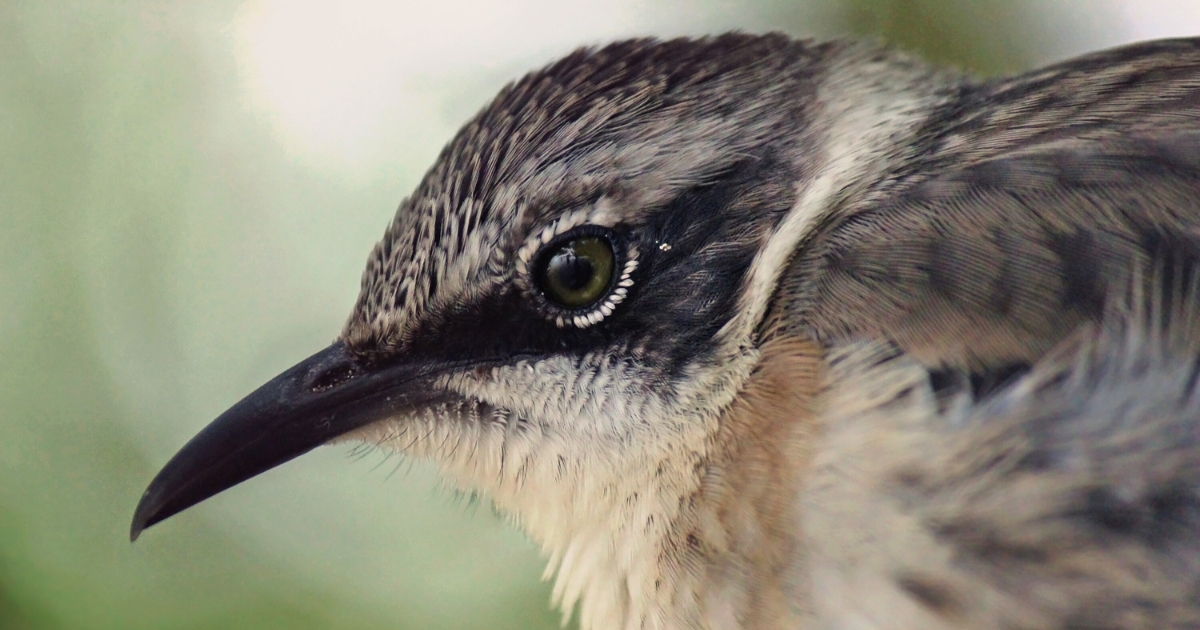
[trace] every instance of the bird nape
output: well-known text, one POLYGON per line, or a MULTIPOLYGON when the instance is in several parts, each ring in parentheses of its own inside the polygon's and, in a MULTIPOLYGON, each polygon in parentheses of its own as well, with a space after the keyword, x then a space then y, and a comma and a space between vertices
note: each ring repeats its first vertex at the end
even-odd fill
POLYGON ((583 628, 1200 628, 1200 349, 1195 266, 1200 220, 1200 40, 1157 41, 1096 53, 1018 76, 983 82, 873 45, 732 34, 700 39, 633 40, 576 52, 509 85, 454 137, 371 251, 354 308, 337 341, 250 394, 193 438, 151 482, 136 510, 130 535, 256 475, 330 441, 367 441, 433 462, 450 482, 487 497, 541 545, 557 574, 554 599, 568 614, 578 604, 583 628))

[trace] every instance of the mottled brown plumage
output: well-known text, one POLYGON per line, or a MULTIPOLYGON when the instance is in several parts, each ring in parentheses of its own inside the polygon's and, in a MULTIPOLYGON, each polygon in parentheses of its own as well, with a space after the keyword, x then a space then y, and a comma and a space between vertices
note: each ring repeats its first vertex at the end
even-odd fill
POLYGON ((1017 77, 983 82, 875 46, 735 34, 697 40, 634 40, 577 52, 510 85, 451 141, 370 254, 359 299, 338 341, 240 402, 189 443, 153 481, 136 512, 132 534, 232 485, 331 440, 363 440, 435 462, 450 482, 485 496, 542 545, 556 579, 555 600, 568 613, 578 605, 583 628, 963 628, 1188 628, 1200 622, 1200 414, 1196 410, 1197 312, 1194 287, 1200 202, 1200 40, 1154 42, 1091 55, 1017 77))

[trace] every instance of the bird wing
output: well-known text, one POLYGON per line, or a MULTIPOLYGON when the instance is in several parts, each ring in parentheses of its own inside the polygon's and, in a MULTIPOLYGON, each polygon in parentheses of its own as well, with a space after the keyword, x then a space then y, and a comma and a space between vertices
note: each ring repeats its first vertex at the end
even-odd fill
POLYGON ((966 152, 961 164, 918 170, 815 230, 793 261, 781 304, 829 349, 820 443, 801 494, 802 532, 819 542, 804 570, 823 627, 902 628, 1200 628, 1200 369, 1200 299, 1194 289, 1200 219, 1200 125, 1195 97, 1154 112, 1155 124, 1118 126, 1102 119, 1085 133, 1061 132, 1016 141, 989 155, 966 152), (939 386, 943 370, 969 376, 973 391, 939 386), (1116 296, 1146 296, 1156 308, 1123 308, 1116 296))
POLYGON ((862 209, 818 232, 793 264, 794 289, 787 305, 813 336, 828 343, 849 338, 889 339, 928 366, 958 366, 978 371, 1034 361, 1083 322, 1098 320, 1114 282, 1126 277, 1129 270, 1177 240, 1189 241, 1200 228, 1200 130, 1168 133, 1144 133, 1095 138, 1067 138, 1037 144, 930 176, 862 209))
POLYGON ((1200 317, 1195 260, 1173 258, 1149 275, 1162 294, 1147 293, 1137 285, 1109 305, 1101 322, 1085 324, 1020 377, 983 402, 969 401, 947 412, 940 409, 921 364, 887 344, 856 342, 831 350, 827 428, 802 495, 803 532, 820 543, 807 567, 822 627, 983 629, 988 628, 1200 628, 1200 317))

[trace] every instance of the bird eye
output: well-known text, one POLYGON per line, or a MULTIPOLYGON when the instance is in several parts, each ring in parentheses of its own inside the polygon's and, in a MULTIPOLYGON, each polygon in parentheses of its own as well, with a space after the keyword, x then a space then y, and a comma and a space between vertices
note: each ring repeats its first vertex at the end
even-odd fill
POLYGON ((540 290, 547 299, 561 307, 574 309, 589 306, 604 297, 611 285, 614 273, 615 257, 612 243, 606 238, 595 236, 581 236, 562 243, 544 252, 536 271, 535 278, 540 290))

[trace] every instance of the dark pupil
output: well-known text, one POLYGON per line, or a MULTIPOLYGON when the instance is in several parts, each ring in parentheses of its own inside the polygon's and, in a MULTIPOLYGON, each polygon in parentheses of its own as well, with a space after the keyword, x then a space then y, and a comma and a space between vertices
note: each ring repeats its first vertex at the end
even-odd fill
POLYGON ((537 282, 544 295, 554 303, 567 308, 580 308, 593 304, 604 296, 612 280, 615 261, 612 245, 607 239, 591 236, 582 236, 559 246, 542 259, 541 267, 537 273, 537 282))
POLYGON ((572 291, 578 291, 585 288, 590 282, 595 272, 592 264, 588 259, 577 256, 573 247, 567 246, 554 255, 548 264, 548 274, 562 287, 572 291))

